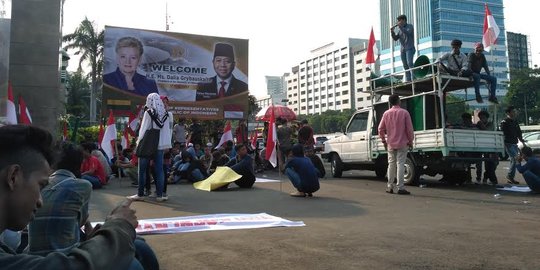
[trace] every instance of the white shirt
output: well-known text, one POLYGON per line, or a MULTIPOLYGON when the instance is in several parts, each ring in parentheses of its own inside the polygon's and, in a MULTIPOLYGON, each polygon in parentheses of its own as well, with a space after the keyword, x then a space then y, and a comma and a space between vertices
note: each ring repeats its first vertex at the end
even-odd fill
POLYGON ((222 79, 218 76, 216 76, 217 92, 216 94, 219 95, 219 93, 221 86, 221 82, 226 82, 225 86, 224 84, 225 94, 226 94, 230 85, 232 78, 232 76, 224 80, 222 79))
POLYGON ((171 112, 168 112, 168 116, 161 129, 154 123, 152 121, 150 114, 147 112, 145 112, 142 121, 141 126, 139 130, 139 135, 137 139, 137 144, 143 139, 145 131, 152 128, 155 129, 160 129, 160 137, 158 146, 158 150, 163 150, 167 149, 172 148, 171 142, 172 138, 172 129, 173 121, 172 123, 173 116, 171 112))

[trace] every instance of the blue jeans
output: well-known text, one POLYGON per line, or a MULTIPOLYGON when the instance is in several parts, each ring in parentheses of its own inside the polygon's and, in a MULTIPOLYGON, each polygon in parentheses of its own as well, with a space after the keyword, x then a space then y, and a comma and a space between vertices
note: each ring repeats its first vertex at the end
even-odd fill
POLYGON ((145 158, 139 158, 139 173, 138 171, 139 176, 138 195, 140 196, 144 196, 144 190, 146 182, 146 177, 147 173, 146 172, 150 164, 150 160, 154 161, 155 178, 156 188, 156 193, 157 197, 162 197, 163 195, 164 182, 163 161, 163 155, 164 151, 159 149, 153 159, 145 158))
POLYGON ((505 143, 505 148, 507 153, 509 157, 510 165, 509 163, 509 168, 507 176, 508 179, 514 179, 516 170, 516 163, 517 165, 516 158, 519 154, 518 145, 514 144, 505 143))
MULTIPOLYGON (((413 58, 416 51, 415 48, 412 48, 401 52, 401 58, 403 66, 403 69, 406 70, 414 67, 413 58)), ((412 72, 410 71, 405 71, 406 81, 412 81, 412 72)))
POLYGON ((299 175, 296 171, 291 168, 286 168, 285 173, 295 188, 299 191, 301 190, 301 179, 299 175))
POLYGON ((523 173, 523 177, 525 181, 529 187, 533 192, 540 193, 540 177, 531 172, 531 171, 528 170, 523 173))
POLYGON ((82 175, 81 178, 88 181, 92 184, 92 188, 95 189, 100 189, 102 186, 100 182, 99 178, 98 178, 94 176, 88 175, 82 175))
POLYGON ((476 95, 480 95, 479 89, 480 85, 480 80, 483 79, 487 81, 489 85, 489 97, 491 98, 495 98, 496 88, 497 82, 497 78, 493 76, 489 75, 485 73, 476 73, 472 73, 474 83, 475 93, 476 95))
POLYGON ((145 270, 158 270, 159 268, 159 264, 156 256, 154 252, 151 247, 147 244, 143 238, 136 238, 134 242, 135 248, 135 257, 140 264, 142 265, 145 270))

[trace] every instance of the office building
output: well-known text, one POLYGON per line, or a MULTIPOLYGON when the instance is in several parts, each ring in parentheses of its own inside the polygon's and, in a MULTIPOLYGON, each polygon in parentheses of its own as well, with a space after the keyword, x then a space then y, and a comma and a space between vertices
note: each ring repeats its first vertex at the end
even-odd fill
MULTIPOLYGON (((465 54, 473 51, 473 44, 482 40, 485 11, 484 3, 487 4, 500 30, 496 47, 490 52, 485 54, 491 70, 498 80, 496 96, 503 96, 507 93, 503 83, 508 80, 508 58, 506 54, 506 43, 503 4, 503 0, 488 0, 484 1, 468 0, 380 0, 381 46, 381 70, 382 74, 399 72, 403 70, 400 54, 400 46, 399 41, 393 41, 391 37, 390 28, 397 23, 396 17, 403 13, 408 17, 408 22, 414 25, 415 44, 417 52, 415 56, 426 55, 432 61, 436 60, 446 52, 451 51, 450 41, 457 38, 463 41, 462 50, 465 54)), ((487 98, 487 90, 484 86, 480 93, 487 98)), ((466 91, 455 93, 464 97, 466 91)), ((469 90, 468 99, 472 99, 469 90)), ((488 106, 487 101, 481 106, 488 106)), ((474 96, 474 89, 471 94, 474 96)))
POLYGON ((267 93, 271 98, 272 102, 270 103, 275 104, 279 104, 286 105, 286 97, 287 99, 286 90, 286 82, 285 78, 290 74, 286 73, 282 76, 265 76, 266 80, 267 88, 267 93))
POLYGON ((508 59, 509 65, 509 70, 527 68, 531 67, 531 54, 530 47, 528 43, 528 37, 525 35, 519 33, 507 32, 508 59))
MULTIPOLYGON (((305 58, 297 65, 292 68, 290 73, 286 77, 288 106, 298 114, 306 115, 313 114, 319 114, 327 110, 333 110, 342 111, 346 109, 354 109, 358 108, 356 104, 359 97, 362 97, 362 104, 369 100, 363 97, 370 95, 364 92, 367 86, 357 88, 357 82, 361 76, 367 76, 369 78, 369 69, 364 68, 364 63, 360 60, 365 58, 365 50, 368 40, 350 38, 343 41, 326 44, 311 51, 309 56, 305 58), (358 68, 363 70, 357 74, 358 68)), ((369 80, 363 77, 361 83, 369 80)))

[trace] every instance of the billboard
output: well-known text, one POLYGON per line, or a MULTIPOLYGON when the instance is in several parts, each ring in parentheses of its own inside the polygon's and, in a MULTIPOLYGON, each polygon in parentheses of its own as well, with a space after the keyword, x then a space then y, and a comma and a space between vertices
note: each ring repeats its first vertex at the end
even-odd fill
POLYGON ((139 105, 144 104, 148 94, 157 93, 168 98, 170 111, 184 118, 194 118, 203 120, 226 119, 241 119, 247 117, 249 88, 248 83, 248 40, 167 32, 105 26, 102 106, 103 116, 110 108, 118 115, 127 115, 139 105))

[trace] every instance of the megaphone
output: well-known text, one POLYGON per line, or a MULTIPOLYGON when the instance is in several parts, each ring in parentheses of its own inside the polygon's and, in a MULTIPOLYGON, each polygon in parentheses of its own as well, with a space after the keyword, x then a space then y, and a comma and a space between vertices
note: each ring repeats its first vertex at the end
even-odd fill
POLYGON ((432 67, 427 64, 431 63, 430 62, 429 58, 425 55, 421 55, 415 60, 414 64, 414 68, 415 68, 413 72, 415 78, 422 78, 429 74, 431 74, 432 70, 432 67), (421 66, 425 66, 424 67, 420 68, 416 68, 421 66), (426 66, 423 65, 427 65, 428 66, 426 66))

